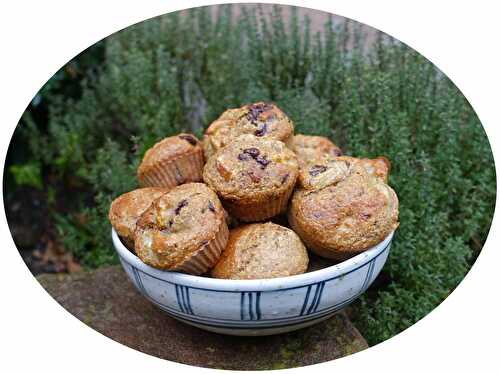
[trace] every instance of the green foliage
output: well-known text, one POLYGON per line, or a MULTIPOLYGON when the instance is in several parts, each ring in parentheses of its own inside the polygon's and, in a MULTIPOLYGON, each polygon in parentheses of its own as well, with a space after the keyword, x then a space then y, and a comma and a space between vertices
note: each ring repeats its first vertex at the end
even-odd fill
POLYGON ((9 170, 14 177, 15 183, 18 185, 30 186, 39 189, 43 189, 43 183, 41 175, 40 163, 35 162, 19 165, 14 165, 10 166, 9 170))
POLYGON ((115 262, 109 237, 108 208, 113 198, 136 187, 135 170, 145 150, 160 139, 181 130, 199 133, 226 108, 258 100, 274 100, 292 117, 299 132, 329 136, 349 154, 366 157, 386 155, 392 162, 390 182, 400 197, 400 225, 386 269, 390 280, 388 284, 364 297, 356 306, 356 324, 371 344, 387 339, 422 318, 440 303, 463 278, 486 237, 493 214, 496 186, 493 160, 488 141, 475 113, 457 88, 427 60, 401 43, 381 35, 375 44, 366 49, 360 28, 352 23, 336 25, 329 19, 322 33, 310 36, 308 19, 299 20, 295 11, 289 20, 284 20, 278 7, 269 15, 263 15, 258 8, 247 8, 235 19, 230 6, 221 6, 216 15, 207 8, 191 9, 188 15, 170 14, 138 24, 112 36, 105 41, 105 56, 98 70, 89 72, 81 84, 81 95, 76 99, 59 96, 51 97, 48 131, 42 131, 27 117, 23 118, 24 131, 35 158, 31 164, 11 169, 21 182, 40 185, 35 165, 43 166, 62 181, 68 179, 92 193, 92 199, 75 195, 79 208, 67 214, 54 214, 61 241, 89 268, 115 262))

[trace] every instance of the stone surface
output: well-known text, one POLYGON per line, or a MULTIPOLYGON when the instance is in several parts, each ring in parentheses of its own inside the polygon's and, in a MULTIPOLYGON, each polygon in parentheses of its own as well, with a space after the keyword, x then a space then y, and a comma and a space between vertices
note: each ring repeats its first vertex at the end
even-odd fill
POLYGON ((340 313, 326 321, 311 327, 285 334, 267 337, 235 337, 206 332, 184 324, 171 318, 151 304, 136 291, 120 267, 116 266, 70 275, 42 275, 37 278, 47 291, 66 309, 83 322, 111 339, 145 353, 176 362, 204 367, 239 370, 278 369, 308 365, 327 361, 357 352, 368 347, 366 342, 344 314, 340 313))

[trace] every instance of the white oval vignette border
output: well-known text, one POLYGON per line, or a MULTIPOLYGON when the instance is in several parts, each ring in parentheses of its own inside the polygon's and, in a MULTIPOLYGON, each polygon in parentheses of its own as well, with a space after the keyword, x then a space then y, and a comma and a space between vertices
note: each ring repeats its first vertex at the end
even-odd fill
MULTIPOLYGON (((498 163, 500 138, 498 100, 500 53, 496 47, 500 27, 497 22, 494 2, 481 5, 455 1, 425 2, 393 2, 386 0, 371 2, 353 0, 333 1, 259 1, 309 7, 348 17, 379 29, 404 42, 431 60, 459 87, 477 112, 486 130, 498 163)), ((153 0, 146 2, 130 1, 40 2, 22 0, 1 5, 0 22, 3 56, 0 62, 0 100, 2 104, 1 157, 3 163, 13 131, 28 102, 49 77, 75 55, 102 38, 132 24, 154 16, 185 8, 219 3, 215 1, 194 1, 172 2, 153 0)), ((497 318, 497 265, 500 260, 500 248, 498 214, 496 214, 484 249, 469 273, 457 288, 440 306, 419 322, 400 334, 372 348, 348 357, 310 367, 287 370, 302 373, 312 370, 325 373, 334 371, 355 373, 379 370, 385 373, 421 373, 425 370, 453 372, 493 372, 488 368, 498 368, 496 342, 500 330, 497 318)), ((89 373, 107 371, 129 373, 183 369, 186 373, 199 372, 200 368, 173 363, 150 356, 116 343, 84 325, 58 305, 35 280, 24 264, 13 242, 3 212, 1 227, 3 269, 0 273, 2 304, 0 315, 1 349, 4 353, 0 365, 3 372, 20 371, 89 373)))

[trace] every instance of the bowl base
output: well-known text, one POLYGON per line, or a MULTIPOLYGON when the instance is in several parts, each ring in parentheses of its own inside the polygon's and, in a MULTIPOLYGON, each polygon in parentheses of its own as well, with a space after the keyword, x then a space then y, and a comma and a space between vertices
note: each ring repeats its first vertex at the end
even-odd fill
POLYGON ((167 312, 171 317, 179 321, 190 325, 207 331, 225 335, 242 336, 265 336, 281 334, 293 331, 317 324, 330 318, 339 311, 336 311, 328 315, 319 317, 315 319, 300 323, 284 325, 279 325, 275 327, 271 326, 267 326, 264 328, 244 327, 236 328, 222 327, 211 325, 201 324, 171 315, 167 312))

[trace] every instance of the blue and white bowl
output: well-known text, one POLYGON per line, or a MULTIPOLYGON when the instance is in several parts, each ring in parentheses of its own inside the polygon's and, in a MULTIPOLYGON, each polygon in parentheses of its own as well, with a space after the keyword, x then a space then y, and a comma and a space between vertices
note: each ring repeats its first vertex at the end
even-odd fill
POLYGON ((386 261, 390 249, 393 233, 377 245, 358 255, 345 261, 327 268, 289 277, 258 280, 235 280, 215 279, 155 269, 145 264, 122 244, 114 229, 111 234, 114 246, 124 269, 136 288, 150 301, 172 317, 186 323, 206 330, 225 334, 250 336, 278 334, 299 329, 323 321, 355 300, 367 289, 378 275, 386 261))

